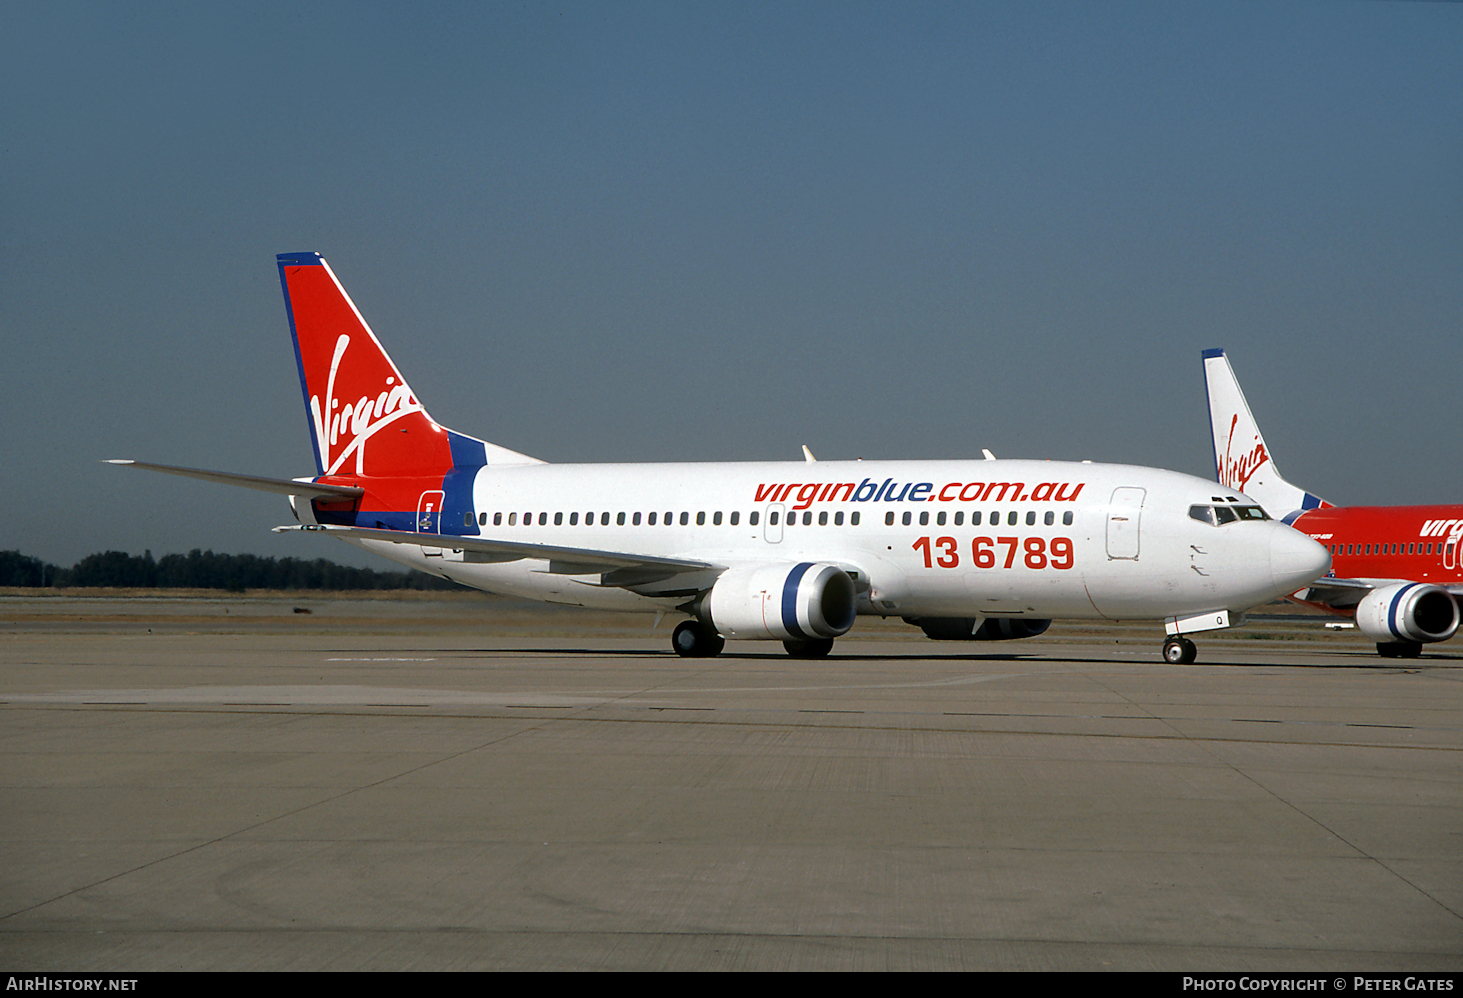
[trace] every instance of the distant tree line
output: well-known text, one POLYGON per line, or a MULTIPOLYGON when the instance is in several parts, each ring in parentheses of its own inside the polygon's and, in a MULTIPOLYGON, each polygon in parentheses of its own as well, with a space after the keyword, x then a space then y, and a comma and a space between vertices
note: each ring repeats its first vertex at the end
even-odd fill
POLYGON ((194 549, 186 555, 170 554, 155 560, 149 550, 139 557, 115 550, 88 555, 68 569, 13 551, 0 551, 0 586, 60 588, 87 587, 218 589, 239 592, 249 589, 294 590, 376 590, 393 589, 442 590, 463 588, 456 584, 418 571, 392 572, 342 566, 322 558, 312 560, 222 554, 194 549))

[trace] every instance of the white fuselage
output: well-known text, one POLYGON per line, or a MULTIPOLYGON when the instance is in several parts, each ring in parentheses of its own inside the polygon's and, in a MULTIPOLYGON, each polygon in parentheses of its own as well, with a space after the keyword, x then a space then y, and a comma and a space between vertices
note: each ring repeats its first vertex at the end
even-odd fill
POLYGON ((1325 572, 1330 561, 1322 547, 1276 521, 1242 521, 1215 527, 1190 516, 1191 505, 1231 502, 1237 494, 1192 476, 1137 466, 1002 460, 486 466, 477 473, 472 489, 473 511, 456 524, 423 518, 422 530, 506 541, 694 560, 714 567, 629 587, 607 583, 597 571, 576 575, 546 559, 492 560, 470 552, 354 539, 350 542, 409 566, 479 589, 530 599, 613 610, 662 611, 674 609, 714 583, 720 570, 778 563, 827 562, 847 570, 859 586, 859 613, 916 617, 998 617, 1144 619, 1179 618, 1216 610, 1240 611, 1294 591, 1325 572))

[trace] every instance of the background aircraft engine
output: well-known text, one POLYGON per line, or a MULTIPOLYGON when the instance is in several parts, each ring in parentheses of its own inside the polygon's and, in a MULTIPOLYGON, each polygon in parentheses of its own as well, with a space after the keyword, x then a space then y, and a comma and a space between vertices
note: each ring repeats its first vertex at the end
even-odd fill
POLYGON ((1447 591, 1437 586, 1418 583, 1400 583, 1372 590, 1365 596, 1357 607, 1355 620, 1358 628, 1371 639, 1378 642, 1411 642, 1424 643, 1442 641, 1452 637, 1459 627, 1460 617, 1457 604, 1447 591))
POLYGON ((983 621, 979 618, 905 618, 907 622, 919 626, 930 639, 937 640, 1003 640, 1032 637, 1044 633, 1052 622, 1048 619, 998 618, 987 618, 983 621))
POLYGON ((847 632, 855 622, 856 592, 850 576, 833 564, 807 562, 796 564, 780 564, 729 570, 722 575, 703 600, 701 616, 726 638, 802 640, 835 638, 847 632))

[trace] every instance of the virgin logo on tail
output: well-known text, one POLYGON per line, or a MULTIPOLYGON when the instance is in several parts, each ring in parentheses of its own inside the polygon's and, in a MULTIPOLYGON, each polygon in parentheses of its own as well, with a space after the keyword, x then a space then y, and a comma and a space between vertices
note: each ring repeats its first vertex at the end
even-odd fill
POLYGON ((1236 414, 1232 416, 1229 437, 1226 444, 1226 451, 1219 468, 1219 481, 1222 486, 1244 492, 1252 476, 1270 459, 1264 444, 1256 435, 1253 448, 1247 453, 1241 455, 1237 460, 1233 455, 1233 439, 1239 418, 1236 414))
POLYGON ((309 403, 323 468, 328 476, 337 474, 345 461, 354 454, 356 475, 364 475, 365 444, 372 436, 400 418, 425 411, 405 383, 392 374, 385 378, 383 389, 375 398, 365 395, 343 405, 335 395, 335 385, 338 371, 352 339, 348 334, 341 334, 337 340, 330 368, 323 406, 318 395, 312 395, 309 403))

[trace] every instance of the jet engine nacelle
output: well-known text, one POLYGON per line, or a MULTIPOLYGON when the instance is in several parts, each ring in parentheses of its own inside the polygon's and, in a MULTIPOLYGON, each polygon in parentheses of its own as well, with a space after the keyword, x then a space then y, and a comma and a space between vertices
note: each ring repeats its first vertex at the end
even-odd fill
POLYGON ((1460 621, 1458 605, 1447 591, 1437 586, 1419 583, 1399 583, 1370 591, 1357 606, 1355 619, 1358 628, 1372 640, 1383 643, 1396 642, 1426 643, 1447 640, 1457 631, 1460 621))
POLYGON ((985 641, 1003 640, 1033 637, 1044 633, 1051 624, 1051 619, 987 618, 983 621, 979 618, 905 618, 906 622, 918 625, 931 640, 962 640, 985 641))
POLYGON ((698 606, 697 614, 726 638, 799 640, 836 638, 850 630, 856 618, 856 589, 849 575, 833 564, 804 562, 731 569, 723 573, 698 606))

